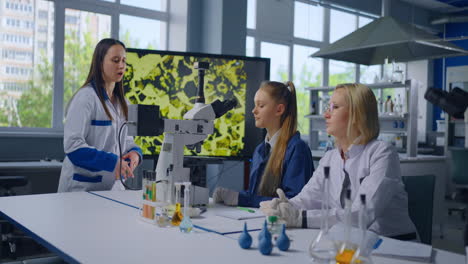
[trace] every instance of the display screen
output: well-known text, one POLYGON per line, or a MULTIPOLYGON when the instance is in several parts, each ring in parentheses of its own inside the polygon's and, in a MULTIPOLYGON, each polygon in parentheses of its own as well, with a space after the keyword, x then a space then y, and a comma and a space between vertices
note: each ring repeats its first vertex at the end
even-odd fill
MULTIPOLYGON (((185 148, 185 156, 220 157, 238 159, 246 159, 251 157, 255 148, 263 139, 263 130, 255 127, 255 121, 251 112, 254 105, 253 98, 262 81, 269 79, 270 59, 236 56, 231 56, 147 50, 133 49, 127 49, 127 70, 124 77, 124 84, 126 95, 131 104, 159 105, 162 118, 169 119, 183 119, 183 115, 193 107, 196 98, 198 86, 198 70, 193 67, 194 63, 198 61, 209 63, 209 69, 205 71, 204 86, 205 103, 209 104, 217 99, 221 101, 236 98, 239 105, 214 121, 214 133, 210 135, 203 141, 200 153, 185 148)), ((155 137, 135 137, 135 141, 142 149, 144 155, 158 155, 163 141, 163 135, 155 137)))

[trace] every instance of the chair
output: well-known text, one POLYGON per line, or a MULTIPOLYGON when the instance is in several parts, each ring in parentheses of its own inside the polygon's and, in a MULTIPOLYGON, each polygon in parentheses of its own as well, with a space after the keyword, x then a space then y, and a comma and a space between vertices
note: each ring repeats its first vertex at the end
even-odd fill
POLYGON ((409 216, 415 225, 421 241, 423 243, 431 245, 432 241, 432 229, 433 207, 433 202, 435 182, 435 175, 422 175, 420 176, 404 176, 402 177, 408 196, 408 202, 409 216))
MULTIPOLYGON (((455 186, 457 192, 452 195, 452 199, 460 201, 464 203, 464 204, 468 203, 468 171, 466 170, 467 166, 466 164, 468 161, 468 149, 462 148, 449 148, 451 158, 449 159, 450 163, 451 171, 451 179, 455 186)), ((447 209, 450 216, 454 212, 460 212, 463 220, 467 219, 466 218, 466 212, 467 208, 466 205, 461 205, 456 207, 447 209)))

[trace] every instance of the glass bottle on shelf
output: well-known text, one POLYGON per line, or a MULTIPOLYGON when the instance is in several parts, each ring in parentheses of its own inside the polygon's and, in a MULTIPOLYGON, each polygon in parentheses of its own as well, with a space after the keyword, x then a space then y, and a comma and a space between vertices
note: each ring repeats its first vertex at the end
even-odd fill
POLYGON ((392 76, 391 81, 394 82, 399 82, 404 83, 404 73, 403 71, 397 63, 396 64, 394 60, 392 62, 392 76))
POLYGON ((388 95, 384 105, 384 113, 388 115, 391 115, 393 112, 394 104, 392 100, 390 95, 388 95))
POLYGON ((317 115, 316 106, 316 104, 314 100, 311 105, 311 109, 310 114, 313 115, 317 115))
POLYGON ((400 94, 398 94, 396 99, 395 106, 395 114, 401 116, 403 116, 403 107, 402 100, 400 94))
POLYGON ((333 149, 334 147, 334 143, 332 138, 331 135, 328 135, 327 141, 326 143, 325 152, 326 152, 333 149))
POLYGON ((330 194, 329 187, 329 179, 330 167, 326 166, 325 165, 324 170, 323 188, 322 195, 321 218, 321 224, 320 231, 311 243, 309 247, 309 254, 311 258, 313 263, 329 263, 334 260, 337 252, 337 247, 335 243, 332 239, 329 233, 328 219, 330 194))

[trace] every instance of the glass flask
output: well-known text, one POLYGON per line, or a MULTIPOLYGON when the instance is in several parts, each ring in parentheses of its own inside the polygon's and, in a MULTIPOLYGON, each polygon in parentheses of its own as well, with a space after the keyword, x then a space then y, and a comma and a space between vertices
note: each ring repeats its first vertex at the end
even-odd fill
POLYGON ((347 188, 346 193, 345 205, 344 226, 344 240, 339 242, 340 246, 335 259, 337 264, 350 264, 355 253, 359 246, 352 242, 351 237, 351 203, 352 205, 351 198, 351 190, 347 188))
POLYGON ((320 231, 311 243, 309 247, 309 254, 313 263, 329 263, 334 261, 337 251, 337 247, 335 243, 332 239, 329 233, 328 219, 330 194, 329 193, 329 179, 330 167, 326 166, 325 165, 324 170, 323 190, 322 195, 321 218, 321 226, 320 231))
POLYGON ((175 211, 172 217, 171 224, 174 226, 179 226, 183 218, 182 211, 181 213, 180 195, 181 183, 175 183, 176 192, 176 196, 175 211))
POLYGON ((361 194, 360 199, 361 205, 359 213, 359 227, 361 235, 361 240, 358 248, 352 258, 351 263, 353 264, 362 263, 371 264, 373 263, 370 256, 371 250, 367 245, 367 227, 368 219, 367 221, 366 202, 366 198, 365 194, 361 194))
POLYGON ((190 205, 190 190, 191 182, 185 182, 183 183, 184 187, 184 206, 183 219, 179 226, 181 232, 185 233, 189 233, 191 232, 193 228, 193 224, 190 217, 188 212, 190 205))

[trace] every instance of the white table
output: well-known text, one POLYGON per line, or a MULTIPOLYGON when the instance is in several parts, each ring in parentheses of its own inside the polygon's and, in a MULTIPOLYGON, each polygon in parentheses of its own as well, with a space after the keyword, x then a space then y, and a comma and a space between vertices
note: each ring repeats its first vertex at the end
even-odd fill
MULTIPOLYGON (((239 234, 221 235, 196 229, 190 234, 181 233, 177 228, 162 228, 142 222, 137 215, 139 203, 140 192, 99 192, 95 194, 84 192, 68 193, 6 197, 0 198, 0 210, 2 215, 25 231, 36 240, 57 254, 69 263, 221 263, 309 263, 306 250, 311 239, 317 231, 300 229, 287 231, 294 239, 289 251, 281 252, 275 247, 271 256, 264 256, 256 249, 244 250, 239 247, 236 239, 239 234)), ((435 263, 463 263, 466 258, 462 255, 436 250, 435 263)), ((417 263, 376 257, 374 263, 417 263)), ((204 217, 211 218, 216 208, 210 208, 204 217)), ((256 235, 253 231, 252 237, 256 240, 256 235)))

